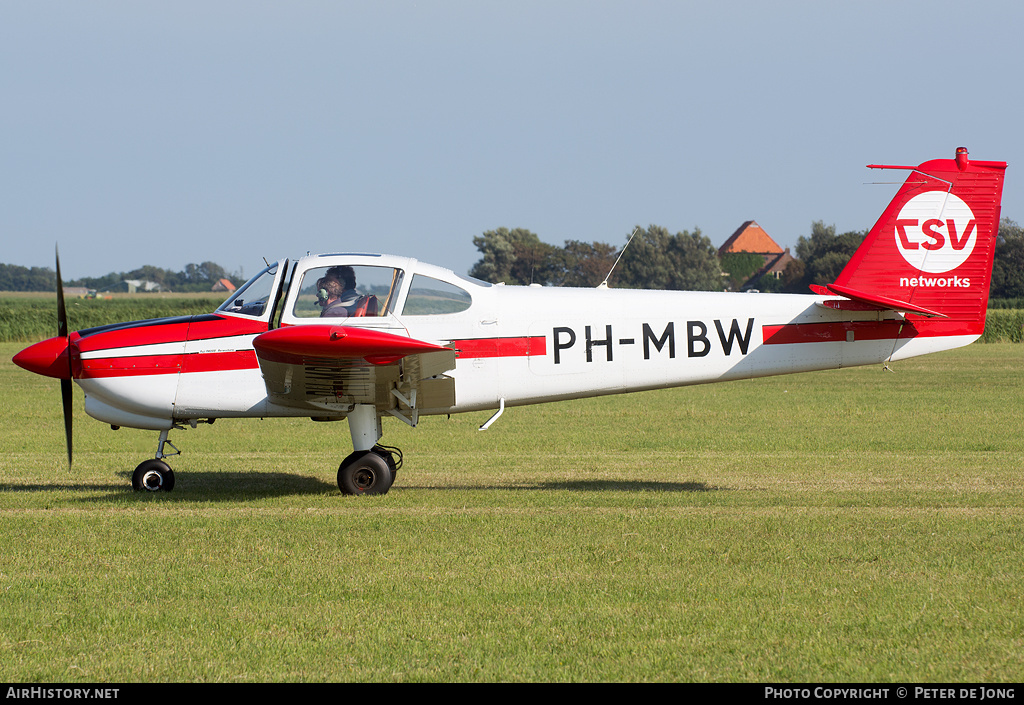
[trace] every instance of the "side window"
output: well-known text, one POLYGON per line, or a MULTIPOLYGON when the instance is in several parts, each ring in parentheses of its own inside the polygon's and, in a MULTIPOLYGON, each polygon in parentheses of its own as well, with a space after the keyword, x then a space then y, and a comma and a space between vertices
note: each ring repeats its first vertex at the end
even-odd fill
POLYGON ((401 315, 430 315, 458 313, 469 308, 472 302, 471 294, 455 285, 422 275, 418 274, 413 278, 408 296, 401 315))
POLYGON ((386 315, 393 304, 393 295, 398 289, 402 275, 401 270, 376 266, 340 266, 320 267, 306 271, 303 276, 292 312, 293 316, 300 318, 329 317, 373 317, 386 315))

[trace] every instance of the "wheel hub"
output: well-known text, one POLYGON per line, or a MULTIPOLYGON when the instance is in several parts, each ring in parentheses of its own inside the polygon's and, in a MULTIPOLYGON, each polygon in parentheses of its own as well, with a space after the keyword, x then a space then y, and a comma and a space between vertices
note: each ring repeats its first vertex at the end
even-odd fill
POLYGON ((354 479, 357 486, 361 489, 368 489, 373 486, 376 476, 372 470, 368 468, 361 468, 355 474, 354 479))
POLYGON ((142 483, 143 487, 148 491, 159 491, 163 485, 163 478, 162 474, 156 471, 150 470, 143 474, 142 483))

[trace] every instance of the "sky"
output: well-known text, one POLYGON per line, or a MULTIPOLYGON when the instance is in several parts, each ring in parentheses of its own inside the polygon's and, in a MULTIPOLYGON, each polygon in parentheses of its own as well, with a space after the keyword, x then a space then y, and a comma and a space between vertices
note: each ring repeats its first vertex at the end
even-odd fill
POLYGON ((914 165, 968 147, 972 159, 1009 162, 1002 214, 1024 222, 1024 139, 1021 134, 1024 3, 895 0, 738 2, 525 0, 324 2, 3 0, 0 14, 0 263, 52 267, 57 244, 65 280, 155 266, 179 272, 189 263, 216 262, 230 272, 253 276, 267 261, 319 252, 381 252, 411 256, 465 274, 480 257, 472 237, 500 227, 528 229, 557 247, 569 239, 622 245, 635 225, 703 232, 717 248, 746 220, 756 220, 782 247, 793 247, 818 219, 842 232, 870 228, 894 193, 900 173, 867 170, 866 163, 914 165))

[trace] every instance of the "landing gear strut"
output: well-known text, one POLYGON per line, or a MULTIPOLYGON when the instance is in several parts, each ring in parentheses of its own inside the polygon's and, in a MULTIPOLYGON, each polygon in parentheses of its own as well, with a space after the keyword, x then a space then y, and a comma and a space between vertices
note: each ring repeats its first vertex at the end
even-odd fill
POLYGON ((165 445, 169 445, 175 452, 169 455, 179 455, 180 451, 168 440, 168 430, 163 430, 160 434, 156 458, 144 461, 134 470, 132 477, 132 490, 153 492, 162 491, 171 491, 175 483, 174 472, 163 459, 169 454, 164 453, 165 445))

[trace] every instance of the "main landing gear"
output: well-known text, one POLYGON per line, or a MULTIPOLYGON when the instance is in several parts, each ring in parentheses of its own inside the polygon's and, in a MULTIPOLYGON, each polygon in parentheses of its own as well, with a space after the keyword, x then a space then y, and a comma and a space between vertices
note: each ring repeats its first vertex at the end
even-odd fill
POLYGON ((337 477, 338 487, 344 495, 381 495, 388 492, 402 463, 402 455, 398 449, 376 444, 382 435, 381 418, 372 404, 357 404, 349 414, 348 419, 354 450, 339 466, 337 477))
POLYGON ((402 461, 401 454, 397 449, 376 445, 369 450, 352 452, 339 466, 337 477, 338 486, 343 494, 354 495, 371 495, 387 493, 393 483, 402 461))

